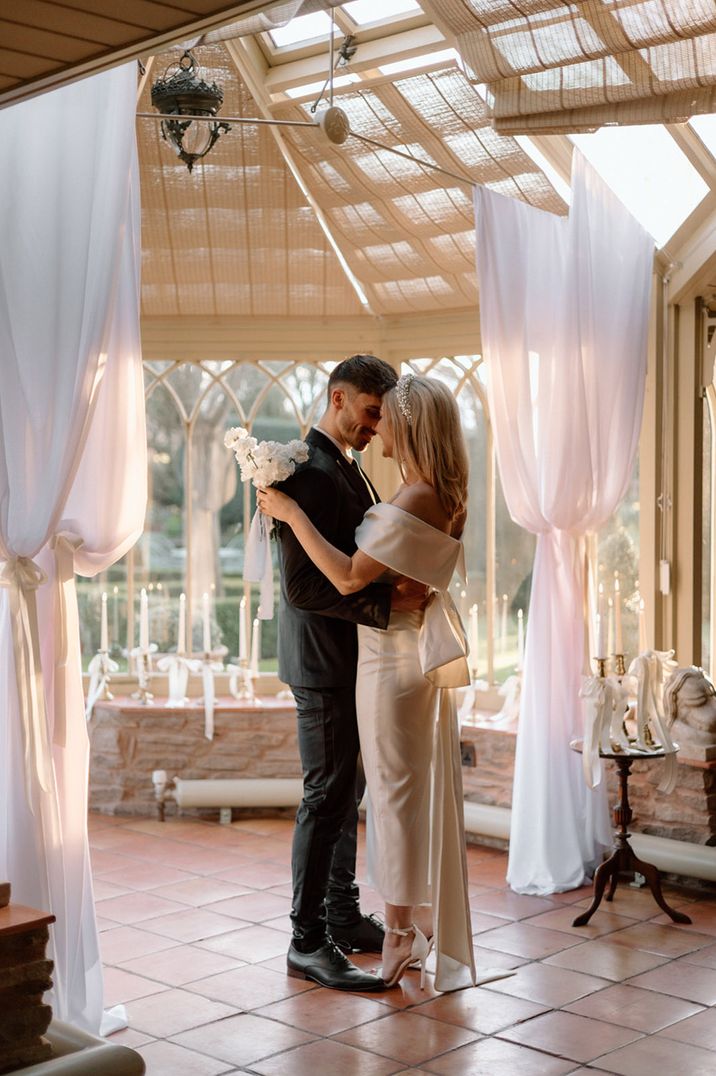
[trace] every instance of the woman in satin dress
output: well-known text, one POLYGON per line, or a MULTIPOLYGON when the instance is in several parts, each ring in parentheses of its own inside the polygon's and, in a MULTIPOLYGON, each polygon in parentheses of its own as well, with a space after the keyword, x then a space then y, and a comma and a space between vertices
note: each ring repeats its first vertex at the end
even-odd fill
POLYGON ((387 630, 359 626, 357 709, 362 756, 368 790, 368 852, 370 880, 385 901, 386 930, 382 974, 387 987, 395 985, 410 965, 420 962, 422 987, 428 953, 436 945, 435 989, 454 990, 475 984, 465 850, 462 787, 456 708, 452 688, 469 684, 464 633, 448 590, 455 569, 465 576, 461 535, 466 513, 468 461, 456 400, 446 385, 437 379, 406 374, 384 398, 379 430, 385 456, 396 458, 404 481, 392 501, 370 507, 356 533, 357 551, 351 558, 333 547, 318 532, 293 500, 271 487, 257 494, 261 511, 291 526, 310 558, 343 595, 353 593, 388 571, 425 584, 429 595, 424 612, 393 612, 387 630))

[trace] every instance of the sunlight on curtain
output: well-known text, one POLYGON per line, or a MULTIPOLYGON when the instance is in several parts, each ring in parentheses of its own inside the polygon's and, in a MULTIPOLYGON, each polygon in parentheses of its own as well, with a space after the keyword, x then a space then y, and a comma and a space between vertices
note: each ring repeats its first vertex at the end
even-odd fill
POLYGON ((481 328, 498 462, 508 507, 514 520, 537 535, 515 771, 508 880, 516 891, 544 894, 580 886, 597 863, 610 839, 604 789, 588 792, 569 741, 581 733, 579 689, 584 657, 583 588, 586 534, 598 531, 617 508, 627 489, 638 444, 646 369, 646 345, 654 243, 580 155, 574 153, 570 217, 561 219, 479 187, 476 192, 481 328))
POLYGON ((146 445, 139 331, 139 230, 138 175, 135 141, 136 65, 130 64, 0 111, 0 141, 4 150, 4 180, 0 193, 0 353, 3 357, 3 382, 0 397, 0 597, 0 846, 0 877, 11 880, 15 901, 55 913, 56 921, 50 932, 54 987, 49 997, 56 1016, 93 1032, 99 1031, 103 992, 87 841, 88 743, 80 669, 79 626, 73 572, 95 574, 123 555, 141 533, 146 495, 146 445), (28 630, 17 630, 24 617, 28 630))

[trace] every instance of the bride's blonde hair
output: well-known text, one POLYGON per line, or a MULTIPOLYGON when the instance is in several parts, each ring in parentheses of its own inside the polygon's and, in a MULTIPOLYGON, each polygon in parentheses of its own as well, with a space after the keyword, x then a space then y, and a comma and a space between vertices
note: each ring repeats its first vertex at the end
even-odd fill
POLYGON ((393 453, 404 479, 408 466, 434 488, 447 515, 452 520, 466 509, 469 465, 467 451, 461 424, 458 406, 454 396, 446 384, 439 380, 408 373, 400 378, 397 386, 384 395, 382 406, 393 436, 393 453))

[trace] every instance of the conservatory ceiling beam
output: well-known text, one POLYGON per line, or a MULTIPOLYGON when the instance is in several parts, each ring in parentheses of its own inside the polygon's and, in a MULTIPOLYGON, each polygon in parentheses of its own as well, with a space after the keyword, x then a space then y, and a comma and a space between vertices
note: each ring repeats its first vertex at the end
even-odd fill
POLYGON ((574 145, 566 135, 526 135, 521 137, 527 137, 555 170, 568 187, 571 186, 571 173, 574 145))
MULTIPOLYGON (((339 69, 338 74, 363 71, 400 60, 413 58, 427 51, 441 50, 449 46, 443 35, 433 24, 371 40, 358 43, 358 51, 347 67, 339 69)), ((308 82, 314 82, 327 76, 329 67, 328 46, 319 54, 270 67, 265 77, 265 88, 268 93, 275 94, 308 82)))
POLYGON ((659 257, 664 272, 671 270, 669 285, 669 303, 682 303, 714 290, 716 286, 716 193, 711 191, 699 205, 686 223, 690 227, 679 229, 668 246, 661 251, 659 257))
POLYGON ((336 357, 356 353, 372 353, 398 361, 415 357, 441 358, 445 355, 473 355, 479 352, 480 341, 476 307, 457 310, 382 316, 359 315, 323 317, 227 316, 194 315, 190 316, 143 316, 141 320, 142 350, 145 361, 214 362, 237 361, 255 362, 291 359, 303 363, 335 361, 336 357))
MULTIPOLYGON (((312 210, 338 262, 366 313, 373 313, 366 293, 361 283, 351 269, 334 235, 327 217, 313 195, 302 173, 296 158, 281 129, 271 125, 269 129, 286 164, 312 210)), ((239 38, 225 41, 225 47, 254 100, 263 118, 271 119, 270 102, 265 85, 264 61, 260 50, 254 41, 249 38, 239 38)), ((318 128, 315 136, 324 137, 318 128)))
POLYGON ((138 108, 146 84, 154 67, 155 57, 152 55, 145 60, 143 65, 144 69, 138 81, 136 96, 136 104, 138 108))
POLYGON ((691 164, 712 190, 716 189, 716 161, 699 137, 695 130, 687 123, 663 125, 688 159, 691 164))

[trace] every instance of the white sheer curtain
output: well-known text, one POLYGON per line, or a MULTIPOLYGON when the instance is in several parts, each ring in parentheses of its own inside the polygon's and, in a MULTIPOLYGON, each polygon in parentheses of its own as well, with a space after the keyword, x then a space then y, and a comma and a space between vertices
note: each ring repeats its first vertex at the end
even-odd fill
POLYGON ((528 624, 513 796, 508 881, 517 892, 544 894, 578 887, 593 870, 610 838, 604 789, 586 790, 578 756, 569 750, 569 740, 581 734, 580 678, 584 659, 583 607, 585 535, 599 529, 617 507, 626 490, 638 443, 644 391, 653 242, 578 152, 574 153, 571 204, 568 218, 560 218, 482 188, 475 191, 482 347, 488 370, 488 392, 501 480, 509 511, 516 522, 537 535, 528 624))
POLYGON ((3 183, 0 195, 0 360, 3 369, 0 399, 0 845, 0 876, 11 881, 14 901, 52 911, 58 918, 50 933, 55 966, 52 1002, 55 1015, 91 1031, 98 1031, 102 1012, 102 984, 87 843, 88 742, 84 714, 74 571, 93 575, 119 558, 141 533, 146 501, 146 446, 138 313, 139 261, 138 175, 135 144, 136 66, 131 64, 0 111, 0 143, 3 147, 3 183))

